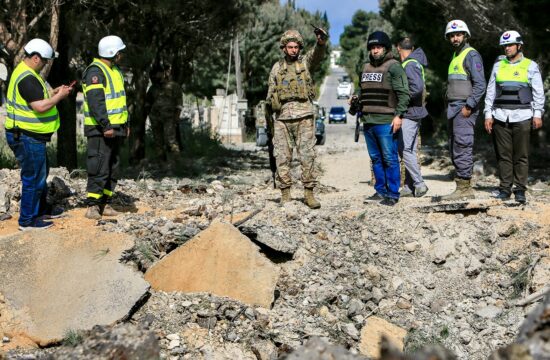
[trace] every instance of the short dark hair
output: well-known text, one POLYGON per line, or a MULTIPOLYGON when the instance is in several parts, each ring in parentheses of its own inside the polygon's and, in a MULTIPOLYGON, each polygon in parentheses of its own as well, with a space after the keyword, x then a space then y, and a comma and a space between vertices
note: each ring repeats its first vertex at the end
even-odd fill
POLYGON ((414 48, 415 44, 413 40, 409 37, 401 37, 397 43, 397 45, 402 49, 407 50, 411 50, 414 48))

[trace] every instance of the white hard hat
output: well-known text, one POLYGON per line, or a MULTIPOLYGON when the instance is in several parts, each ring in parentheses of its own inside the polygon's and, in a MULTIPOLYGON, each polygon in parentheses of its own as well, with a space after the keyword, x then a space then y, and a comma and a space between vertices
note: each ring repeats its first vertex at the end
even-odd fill
POLYGON ((500 38, 499 45, 504 46, 502 45, 513 44, 523 44, 523 41, 521 35, 516 31, 511 30, 503 33, 500 38))
POLYGON ((51 45, 47 42, 38 38, 36 38, 31 40, 24 46, 24 50, 28 55, 37 54, 44 59, 53 59, 57 57, 58 53, 54 51, 51 45))
POLYGON ((120 37, 112 35, 101 38, 99 42, 98 47, 98 52, 100 57, 107 58, 112 58, 120 51, 126 48, 126 46, 120 37))
POLYGON ((463 32, 467 34, 467 35, 471 37, 471 35, 468 27, 464 21, 460 20, 452 20, 447 24, 445 32, 445 38, 447 38, 447 35, 451 33, 459 32, 463 32))

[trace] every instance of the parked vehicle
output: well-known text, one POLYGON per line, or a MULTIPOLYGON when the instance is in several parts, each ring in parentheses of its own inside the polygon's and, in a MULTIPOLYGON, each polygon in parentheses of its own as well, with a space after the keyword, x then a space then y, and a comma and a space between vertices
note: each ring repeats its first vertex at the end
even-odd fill
POLYGON ((333 107, 330 109, 329 116, 329 124, 334 123, 341 123, 346 124, 347 122, 347 117, 346 112, 344 107, 333 107))
POLYGON ((326 140, 325 122, 324 124, 325 117, 323 116, 319 116, 321 117, 317 117, 315 122, 316 128, 316 133, 315 133, 317 141, 316 140, 316 145, 324 145, 326 140))
POLYGON ((349 82, 342 82, 338 85, 337 90, 337 97, 338 99, 343 98, 350 98, 352 94, 353 89, 352 88, 352 84, 349 82))

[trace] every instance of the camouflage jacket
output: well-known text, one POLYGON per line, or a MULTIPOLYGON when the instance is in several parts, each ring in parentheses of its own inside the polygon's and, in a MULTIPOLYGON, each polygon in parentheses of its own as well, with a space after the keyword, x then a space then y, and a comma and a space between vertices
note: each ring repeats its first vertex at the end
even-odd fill
MULTIPOLYGON (((313 107, 311 101, 300 102, 296 101, 292 101, 282 104, 282 108, 277 117, 278 120, 287 120, 298 119, 313 115, 313 107)), ((316 70, 324 58, 326 53, 326 45, 322 45, 316 44, 314 48, 309 51, 300 59, 302 64, 304 64, 309 71, 311 73, 316 70)), ((269 86, 268 90, 267 101, 271 102, 272 95, 275 91, 277 84, 277 76, 281 68, 278 60, 273 66, 269 78, 269 86)), ((287 62, 289 72, 296 64, 287 62)))
POLYGON ((149 89, 146 96, 146 108, 150 111, 150 115, 157 116, 165 116, 176 111, 179 115, 179 109, 182 105, 183 101, 181 88, 179 84, 173 81, 168 81, 157 84, 153 84, 149 89))

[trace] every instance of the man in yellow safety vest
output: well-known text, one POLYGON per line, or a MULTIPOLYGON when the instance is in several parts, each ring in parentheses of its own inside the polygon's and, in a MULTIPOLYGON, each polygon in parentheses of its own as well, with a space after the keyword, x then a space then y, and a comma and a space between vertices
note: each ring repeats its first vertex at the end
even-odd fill
POLYGON ((460 20, 452 20, 446 25, 445 36, 455 50, 448 71, 447 99, 448 103, 447 112, 450 153, 452 161, 456 171, 455 180, 457 189, 452 193, 441 198, 443 200, 474 199, 475 195, 470 183, 473 170, 474 127, 479 111, 479 104, 485 92, 486 83, 482 58, 480 54, 469 45, 470 32, 466 24, 460 20))
POLYGON ((7 93, 7 116, 5 124, 7 142, 18 162, 21 170, 22 189, 19 222, 19 229, 23 231, 50 228, 54 223, 44 220, 60 216, 61 211, 48 209, 46 204, 48 168, 46 148, 46 144, 60 125, 59 115, 55 105, 68 96, 72 88, 64 85, 50 91, 47 87, 45 81, 39 74, 46 64, 57 56, 51 45, 42 39, 34 38, 24 46, 24 58, 16 67, 11 75, 7 93))
POLYGON ((493 67, 487 90, 485 101, 485 128, 488 133, 493 135, 499 171, 500 187, 493 195, 497 198, 504 200, 509 199, 513 189, 515 200, 520 203, 526 203, 526 191, 528 175, 528 160, 530 133, 531 128, 538 129, 542 126, 545 98, 542 78, 538 65, 523 55, 523 41, 521 35, 516 31, 507 31, 501 35, 499 44, 503 47, 505 55, 497 60, 493 67))
POLYGON ((85 216, 91 219, 99 219, 103 216, 115 216, 119 213, 110 206, 113 194, 119 175, 119 166, 120 162, 119 153, 122 140, 129 135, 128 114, 123 74, 117 65, 122 57, 122 51, 127 47, 119 36, 110 35, 101 39, 98 45, 99 58, 95 58, 85 71, 83 75, 84 109, 84 116, 85 134, 87 138, 87 169, 88 175, 87 190, 87 201, 88 209, 85 216))

